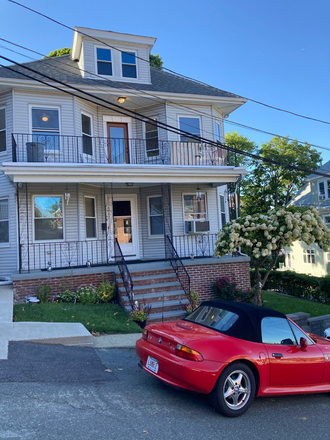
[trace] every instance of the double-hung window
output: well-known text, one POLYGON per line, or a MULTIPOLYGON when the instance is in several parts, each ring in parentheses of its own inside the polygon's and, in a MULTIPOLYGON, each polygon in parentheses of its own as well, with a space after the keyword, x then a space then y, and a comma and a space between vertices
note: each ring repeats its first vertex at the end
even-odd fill
POLYGON ((9 243, 9 216, 8 203, 8 199, 0 199, 0 245, 5 243, 9 243))
MULTIPOLYGON (((189 117, 179 117, 179 126, 180 130, 181 130, 196 136, 200 136, 200 122, 199 118, 189 117)), ((198 142, 198 140, 193 138, 189 137, 189 134, 181 134, 180 137, 180 141, 183 142, 198 142)))
POLYGON ((33 143, 42 144, 45 151, 46 150, 51 150, 60 151, 60 141, 59 136, 60 132, 59 125, 59 109, 49 108, 32 107, 32 137, 33 143))
POLYGON ((164 234, 163 213, 162 196, 153 196, 148 198, 149 224, 149 236, 158 236, 164 234))
POLYGON ((96 238, 96 216, 95 203, 95 199, 90 197, 85 197, 85 209, 86 231, 86 238, 96 238))
POLYGON ((183 196, 184 200, 184 219, 187 220, 205 220, 206 218, 206 201, 205 194, 201 194, 201 198, 197 198, 196 195, 185 195, 183 196))
POLYGON ((215 129, 216 141, 220 142, 221 139, 220 132, 221 134, 220 130, 220 126, 219 122, 215 122, 215 129))
POLYGON ((6 126, 5 109, 3 108, 1 109, 0 110, 0 152, 2 152, 6 151, 6 126))
POLYGON ((111 50, 109 49, 101 48, 97 48, 96 50, 97 64, 97 73, 100 75, 112 76, 113 75, 112 62, 112 57, 111 50))
POLYGON ((309 264, 315 264, 315 251, 313 250, 303 250, 303 259, 304 263, 309 264))
POLYGON ((222 195, 220 195, 220 205, 221 223, 221 228, 223 228, 227 222, 226 220, 225 203, 225 197, 222 195))
POLYGON ((35 241, 63 240, 64 236, 63 229, 63 219, 62 196, 34 196, 34 237, 35 241))
POLYGON ((319 200, 321 201, 330 198, 330 180, 324 180, 326 181, 322 181, 318 182, 318 192, 319 200))
POLYGON ((88 155, 92 155, 93 154, 92 147, 92 126, 91 119, 92 118, 87 115, 83 114, 81 115, 82 119, 82 133, 83 149, 83 153, 88 155))
POLYGON ((137 78, 137 77, 136 57, 134 52, 123 52, 121 53, 122 59, 122 76, 126 78, 137 78))
MULTIPOLYGON (((159 156, 159 148, 158 129, 157 125, 154 125, 150 122, 146 122, 145 125, 146 150, 147 156, 148 157, 159 156)), ((157 122, 157 120, 155 117, 154 121, 157 122)))

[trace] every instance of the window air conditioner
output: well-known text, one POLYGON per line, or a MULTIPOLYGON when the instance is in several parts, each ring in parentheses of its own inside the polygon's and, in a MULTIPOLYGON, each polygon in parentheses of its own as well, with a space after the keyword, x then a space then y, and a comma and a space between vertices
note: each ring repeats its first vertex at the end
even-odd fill
POLYGON ((198 233, 209 232, 210 228, 209 227, 209 221, 205 220, 206 221, 198 221, 188 220, 190 221, 185 221, 185 233, 189 234, 198 233))

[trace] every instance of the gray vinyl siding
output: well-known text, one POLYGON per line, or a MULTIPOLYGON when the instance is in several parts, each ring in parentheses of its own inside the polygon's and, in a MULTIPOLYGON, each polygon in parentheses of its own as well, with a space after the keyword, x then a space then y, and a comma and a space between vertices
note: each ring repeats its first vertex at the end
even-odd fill
POLYGON ((149 220, 147 202, 148 204, 148 196, 157 196, 161 195, 162 191, 160 186, 151 186, 149 187, 141 188, 141 200, 140 204, 141 216, 141 232, 143 243, 143 258, 148 259, 161 259, 165 257, 164 237, 154 238, 149 236, 148 226, 149 220))
MULTIPOLYGON (((206 139, 215 140, 215 133, 214 122, 212 118, 212 105, 196 105, 190 104, 188 109, 182 104, 175 105, 169 102, 166 107, 167 115, 167 124, 175 127, 179 128, 179 118, 180 116, 200 118, 200 135, 206 139)), ((180 135, 168 131, 168 139, 172 141, 180 141, 180 135)))
MULTIPOLYGON (((172 184, 172 207, 173 229, 173 235, 184 235, 184 220, 183 197, 184 194, 196 194, 196 186, 188 184, 184 185, 180 185, 172 184)), ((216 233, 219 231, 218 212, 217 193, 217 189, 206 185, 200 185, 201 192, 206 194, 207 219, 210 223, 210 233, 216 233)))
POLYGON ((49 91, 47 91, 47 94, 40 92, 15 90, 14 94, 15 110, 14 108, 15 116, 15 129, 16 133, 30 133, 30 106, 51 107, 60 107, 60 134, 62 135, 75 136, 74 125, 74 113, 73 102, 74 98, 67 95, 49 91))
MULTIPOLYGON (((0 199, 8 198, 9 244, 0 244, 0 275, 6 276, 17 270, 18 265, 17 260, 18 251, 17 242, 16 202, 15 187, 13 183, 9 181, 5 175, 0 171, 0 199)), ((11 161, 12 159, 12 149, 11 134, 13 131, 13 116, 12 93, 10 92, 0 95, 0 108, 5 108, 6 126, 6 151, 1 153, 0 154, 0 162, 11 161)))
POLYGON ((85 70, 84 76, 87 78, 98 78, 96 68, 96 62, 95 55, 97 47, 106 48, 111 50, 112 70, 113 75, 108 77, 109 79, 120 80, 131 83, 135 82, 150 83, 150 67, 149 63, 143 60, 149 60, 149 50, 145 47, 140 47, 133 44, 125 45, 124 44, 118 45, 118 43, 112 43, 110 40, 105 42, 107 44, 103 44, 84 37, 83 44, 84 51, 80 54, 84 56, 84 63, 83 63, 85 70), (137 79, 131 78, 123 78, 121 70, 122 67, 121 62, 121 51, 136 52, 137 79), (109 44, 109 46, 105 45, 109 44))

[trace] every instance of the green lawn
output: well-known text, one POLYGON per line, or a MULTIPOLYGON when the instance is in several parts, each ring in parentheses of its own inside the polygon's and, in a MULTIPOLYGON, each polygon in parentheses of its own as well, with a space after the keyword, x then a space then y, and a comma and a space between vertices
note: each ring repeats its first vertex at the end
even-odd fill
POLYGON ((262 291, 263 306, 271 308, 283 313, 288 314, 297 312, 301 312, 310 313, 311 317, 319 316, 323 315, 330 314, 330 306, 322 303, 314 302, 292 297, 287 296, 275 293, 276 292, 262 291))
POLYGON ((86 327, 88 331, 103 334, 128 333, 137 333, 141 332, 141 328, 134 322, 130 320, 128 316, 119 305, 106 303, 107 304, 88 304, 56 303, 42 303, 36 304, 31 303, 27 304, 14 305, 14 321, 27 322, 25 321, 46 322, 82 323, 86 327))

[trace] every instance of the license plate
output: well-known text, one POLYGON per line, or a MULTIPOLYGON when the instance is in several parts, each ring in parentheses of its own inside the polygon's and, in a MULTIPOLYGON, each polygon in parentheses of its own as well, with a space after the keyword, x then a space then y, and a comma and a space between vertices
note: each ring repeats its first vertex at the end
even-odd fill
POLYGON ((147 368, 157 374, 159 366, 158 361, 153 358, 149 356, 148 357, 146 365, 147 368))

